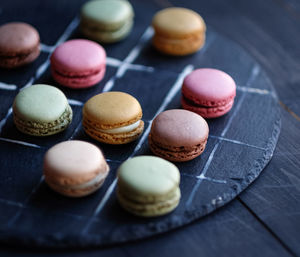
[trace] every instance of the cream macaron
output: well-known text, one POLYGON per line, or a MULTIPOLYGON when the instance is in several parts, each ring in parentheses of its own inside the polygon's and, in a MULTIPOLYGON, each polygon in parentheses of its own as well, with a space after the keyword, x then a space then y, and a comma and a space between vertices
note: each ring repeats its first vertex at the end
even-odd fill
POLYGON ((142 116, 142 110, 139 102, 132 96, 123 92, 113 91, 115 92, 107 92, 96 95, 89 99, 85 104, 83 108, 83 126, 85 131, 88 135, 102 143, 113 144, 125 144, 134 141, 142 134, 144 127, 144 122, 141 120, 142 116))
POLYGON ((174 210, 178 206, 181 195, 179 186, 180 180, 180 174, 178 168, 172 163, 159 157, 151 156, 139 156, 129 159, 122 163, 118 170, 118 180, 117 197, 122 207, 128 211, 138 216, 148 217, 152 217, 164 215, 174 210))
POLYGON ((71 197, 81 197, 92 193, 98 189, 103 183, 109 171, 109 167, 102 153, 99 148, 92 144, 87 142, 75 140, 71 140, 57 144, 48 150, 45 155, 44 160, 43 170, 46 183, 55 191, 63 195, 71 197))

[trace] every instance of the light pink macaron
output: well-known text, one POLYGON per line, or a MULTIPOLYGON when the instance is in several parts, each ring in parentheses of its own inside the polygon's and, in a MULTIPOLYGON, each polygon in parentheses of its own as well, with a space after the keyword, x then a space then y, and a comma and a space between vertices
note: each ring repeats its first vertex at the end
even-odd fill
POLYGON ((236 94, 236 85, 234 81, 231 76, 224 72, 220 70, 207 68, 202 68, 194 71, 185 77, 182 87, 182 94, 181 103, 183 108, 194 112, 200 115, 205 118, 214 118, 222 116, 230 111, 233 105, 236 94))
POLYGON ((50 58, 51 64, 51 70, 53 78, 59 83, 64 86, 77 89, 90 87, 96 84, 102 80, 104 76, 106 68, 106 53, 103 47, 97 43, 89 40, 81 39, 73 39, 75 40, 70 40, 58 46, 53 53, 50 58))
POLYGON ((109 167, 106 162, 102 153, 99 148, 92 144, 87 142, 75 140, 71 140, 69 141, 65 141, 57 144, 48 150, 44 157, 44 161, 43 170, 46 183, 55 191, 66 196, 75 197, 81 197, 92 193, 98 189, 103 183, 109 171, 109 167))

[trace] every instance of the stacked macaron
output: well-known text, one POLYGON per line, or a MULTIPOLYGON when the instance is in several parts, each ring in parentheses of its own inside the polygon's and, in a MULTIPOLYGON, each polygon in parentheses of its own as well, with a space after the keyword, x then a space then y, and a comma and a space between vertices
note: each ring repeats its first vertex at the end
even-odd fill
POLYGON ((153 44, 156 49, 163 53, 171 55, 179 56, 191 54, 199 50, 204 44, 205 40, 205 36, 206 26, 201 16, 197 13, 189 9, 183 8, 171 7, 173 8, 167 8, 160 11, 153 17, 152 25, 155 31, 155 34, 153 38, 153 44))
POLYGON ((38 84, 24 89, 18 93, 13 104, 13 116, 15 125, 21 132, 35 136, 49 136, 60 132, 66 129, 72 120, 72 110, 68 103, 67 99, 61 90, 49 85, 38 84))
POLYGON ((138 156, 124 162, 118 169, 118 186, 117 193, 118 199, 122 207, 128 211, 138 216, 151 217, 163 215, 168 213, 175 209, 179 203, 180 197, 180 188, 179 190, 180 174, 178 168, 173 164, 161 158, 150 156, 138 156))
POLYGON ((182 87, 182 99, 181 101, 183 108, 194 112, 200 115, 205 118, 214 118, 219 117, 229 112, 233 105, 236 92, 236 86, 234 81, 231 76, 224 72, 216 69, 201 68, 203 69, 198 69, 189 74, 184 80, 182 87))
POLYGON ((83 141, 69 140, 58 144, 49 149, 45 155, 43 170, 46 183, 55 191, 66 196, 77 197, 85 196, 94 192, 99 188, 100 188, 109 172, 109 168, 100 149, 94 145, 83 141))
POLYGON ((133 26, 133 20, 134 14, 133 9, 131 5, 128 1, 124 0, 95 0, 87 2, 83 6, 81 12, 81 20, 80 27, 83 34, 90 39, 98 41, 104 43, 113 43, 121 40, 127 36, 130 32, 133 26))
MULTIPOLYGON (((140 156, 129 159, 122 163, 118 169, 117 198, 124 209, 138 216, 151 217, 163 215, 172 211, 178 206, 181 195, 179 186, 180 180, 180 172, 172 162, 183 162, 192 160, 202 154, 207 144, 209 128, 204 118, 212 118, 219 117, 229 112, 233 105, 236 92, 235 81, 225 72, 214 69, 197 69, 187 76, 183 81, 181 105, 186 110, 178 109, 168 110, 158 114, 150 124, 151 128, 148 138, 149 147, 156 156, 140 156)), ((44 157, 43 171, 46 183, 55 191, 68 197, 79 197, 88 195, 100 188, 108 174, 110 169, 101 150, 95 145, 83 141, 69 140, 55 145, 48 150, 44 157)), ((82 122, 85 133, 99 142, 109 144, 127 144, 140 137, 144 129, 142 107, 136 98, 126 93, 117 91, 97 94, 86 102, 82 110, 82 122)), ((71 122, 73 113, 64 94, 56 87, 38 84, 24 89, 16 96, 13 106, 13 116, 15 125, 21 132, 35 136, 46 136, 58 133, 66 129, 71 122)), ((50 57, 52 77, 60 84, 73 89, 86 88, 96 85, 103 79, 106 69, 106 53, 103 47, 97 43, 86 39, 72 39, 58 46, 50 57)), ((196 53, 205 43, 206 26, 201 16, 192 10, 177 7, 161 10, 153 17, 152 24, 155 32, 152 43, 157 50, 165 54, 180 56, 196 53)), ((111 43, 123 40, 131 31, 133 26, 134 10, 127 0, 92 0, 82 6, 80 28, 86 38, 105 43, 111 43)), ((32 62, 39 56, 39 36, 37 31, 26 23, 10 23, 0 27, 0 67, 13 68, 32 62)))
POLYGON ((142 116, 142 110, 138 101, 132 96, 126 93, 120 92, 108 92, 100 94, 93 97, 86 102, 83 108, 83 126, 86 133, 93 138, 101 142, 111 144, 125 144, 135 140, 142 134, 144 127, 144 122, 141 120, 142 116))
POLYGON ((40 39, 39 34, 35 28, 28 24, 21 22, 12 22, 0 26, 0 67, 5 68, 14 68, 28 64, 32 62, 39 56, 40 52, 40 39))
POLYGON ((205 120, 199 115, 186 110, 172 109, 161 113, 153 120, 150 133, 148 138, 149 140, 149 146, 153 153, 165 159, 172 161, 179 162, 192 160, 198 156, 204 151, 208 137, 209 129, 205 120))
POLYGON ((70 40, 58 46, 55 50, 51 56, 51 70, 53 78, 60 84, 74 89, 91 87, 101 81, 104 76, 106 68, 106 53, 104 49, 98 44, 92 41, 80 39, 76 39, 74 40, 70 40))

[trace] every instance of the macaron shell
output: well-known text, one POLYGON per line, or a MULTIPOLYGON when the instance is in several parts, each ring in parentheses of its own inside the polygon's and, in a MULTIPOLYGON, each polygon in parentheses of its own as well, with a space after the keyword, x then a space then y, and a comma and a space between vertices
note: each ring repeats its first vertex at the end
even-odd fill
POLYGON ((126 93, 120 92, 114 91, 116 92, 108 92, 99 94, 89 99, 85 104, 83 108, 83 119, 92 124, 96 128, 105 129, 109 129, 117 127, 125 126, 136 122, 141 119, 142 115, 142 110, 140 105, 138 101, 132 96, 126 93))
POLYGON ((93 0, 95 1, 90 1, 85 4, 82 8, 81 13, 81 19, 83 23, 87 23, 91 27, 97 28, 99 30, 108 31, 112 31, 117 30, 125 24, 129 20, 133 18, 133 10, 131 5, 128 1, 120 0, 93 0))
POLYGON ((156 33, 163 35, 164 37, 177 38, 184 38, 189 37, 193 35, 205 32, 206 28, 205 24, 201 16, 197 13, 189 9, 174 7, 170 7, 172 8, 167 8, 160 11, 155 15, 152 22, 152 26, 154 27, 156 33))
POLYGON ((194 71, 185 78, 183 83, 182 90, 182 94, 188 99, 192 101, 197 104, 205 106, 215 106, 224 105, 229 102, 233 100, 236 94, 236 86, 234 81, 231 76, 224 72, 220 70, 214 69, 205 68, 201 69, 198 69, 194 71))
POLYGON ((142 204, 129 200, 121 194, 119 192, 117 193, 119 202, 123 208, 127 210, 129 212, 138 216, 147 217, 155 217, 167 214, 174 210, 178 205, 181 197, 180 190, 177 188, 174 195, 170 198, 160 202, 150 203, 144 203, 142 204))
POLYGON ((0 26, 0 35, 1 33, 0 42, 0 56, 4 55, 5 56, 15 56, 21 54, 29 54, 39 46, 40 39, 37 31, 35 28, 28 24, 20 22, 11 22, 0 26))
POLYGON ((20 118, 27 121, 41 122, 46 123, 52 122, 60 118, 65 111, 68 105, 68 101, 63 92, 55 87, 41 84, 36 84, 38 85, 33 85, 19 92, 14 101, 13 110, 18 116, 20 118))
MULTIPOLYGON (((122 163, 118 169, 118 182, 121 188, 126 188, 126 191, 130 191, 130 195, 135 197, 138 196, 144 196, 144 201, 156 199, 165 199, 163 197, 173 190, 178 187, 180 180, 180 175, 177 167, 173 164, 165 160, 158 157, 152 156, 139 156, 128 160, 122 163)), ((139 200, 139 197, 134 199, 139 200)))
POLYGON ((141 119, 139 126, 134 130, 129 132, 123 133, 113 134, 101 132, 102 131, 97 130, 93 124, 86 120, 83 120, 83 126, 86 133, 91 137, 100 142, 108 144, 126 144, 131 142, 139 138, 142 133, 144 129, 144 123, 141 119))
POLYGON ((63 74, 76 75, 78 74, 82 76, 97 72, 102 68, 105 63, 106 55, 105 50, 98 44, 92 41, 83 39, 74 39, 66 42, 57 47, 51 56, 51 64, 54 68, 58 70, 63 74))

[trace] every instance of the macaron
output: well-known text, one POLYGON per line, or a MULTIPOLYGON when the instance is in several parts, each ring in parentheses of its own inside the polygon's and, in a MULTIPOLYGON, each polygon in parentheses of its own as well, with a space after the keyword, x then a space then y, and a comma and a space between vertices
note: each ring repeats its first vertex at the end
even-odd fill
POLYGON ((100 188, 109 172, 109 168, 103 155, 99 148, 92 144, 87 142, 75 140, 68 141, 65 141, 55 145, 47 151, 44 157, 43 171, 46 183, 55 191, 63 195, 71 197, 80 197, 88 195, 100 188))
POLYGON ((201 16, 197 13, 189 9, 174 7, 170 7, 172 8, 167 8, 160 11, 155 15, 152 21, 152 25, 154 29, 155 33, 152 42, 154 47, 159 51, 165 54, 177 56, 182 56, 194 53, 200 49, 204 45, 205 41, 205 37, 206 27, 205 23, 201 16))
POLYGON ((152 123, 150 133, 148 137, 149 147, 154 154, 170 161, 181 162, 192 160, 201 154, 204 150, 206 145, 209 132, 209 128, 207 122, 199 115, 186 110, 176 109, 165 111, 156 116, 152 123))
POLYGON ((84 4, 81 10, 81 17, 80 28, 83 34, 90 39, 100 42, 105 43, 113 43, 119 41, 123 39, 131 32, 133 25, 134 12, 132 6, 128 1, 124 0, 93 0, 84 4))
POLYGON ((181 103, 183 108, 194 112, 200 115, 205 118, 214 118, 222 116, 230 111, 234 103, 234 99, 236 95, 236 85, 232 77, 226 73, 220 70, 205 68, 195 70, 185 77, 182 87, 182 96, 181 103))
POLYGON ((26 134, 37 136, 46 136, 58 133, 66 129, 72 120, 72 110, 68 103, 67 99, 62 91, 52 86, 41 84, 33 85, 20 91, 15 98, 13 105, 13 118, 17 129, 26 134))
POLYGON ((83 126, 86 133, 93 138, 101 142, 109 144, 125 144, 134 141, 142 134, 144 127, 144 122, 141 120, 142 116, 142 110, 140 105, 136 98, 126 93, 115 91, 117 92, 107 92, 96 95, 88 100, 83 107, 83 126))
POLYGON ((105 73, 106 67, 106 53, 102 46, 95 42, 89 40, 79 39, 73 39, 75 40, 70 40, 58 46, 54 51, 50 58, 51 64, 51 70, 53 78, 59 83, 64 86, 76 89, 90 87, 100 82, 103 78, 105 73))
POLYGON ((149 217, 153 217, 166 214, 174 210, 178 206, 181 196, 179 187, 180 179, 180 174, 178 168, 173 164, 161 158, 153 156, 139 156, 129 159, 122 163, 118 170, 118 175, 117 197, 121 206, 126 210, 138 216, 149 217))
POLYGON ((0 67, 5 68, 15 68, 32 62, 39 56, 40 52, 40 39, 38 31, 32 26, 26 23, 18 22, 11 22, 0 26, 0 67))

